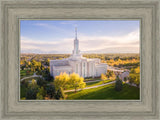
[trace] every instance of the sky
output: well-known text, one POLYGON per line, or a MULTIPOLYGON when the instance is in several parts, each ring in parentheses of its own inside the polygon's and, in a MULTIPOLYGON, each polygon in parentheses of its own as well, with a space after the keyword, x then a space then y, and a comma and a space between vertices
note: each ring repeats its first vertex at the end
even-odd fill
POLYGON ((72 53, 73 47, 73 42, 75 38, 75 27, 77 27, 77 36, 79 41, 79 45, 81 53, 139 53, 140 39, 139 34, 140 36, 140 22, 137 20, 82 20, 48 20, 21 20, 20 23, 20 31, 21 49, 21 53, 28 53, 49 54, 72 53))

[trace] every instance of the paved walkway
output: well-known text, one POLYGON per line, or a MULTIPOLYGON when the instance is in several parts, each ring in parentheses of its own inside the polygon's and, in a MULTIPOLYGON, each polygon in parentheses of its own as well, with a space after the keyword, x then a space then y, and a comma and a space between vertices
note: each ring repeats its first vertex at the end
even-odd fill
MULTIPOLYGON (((84 88, 83 90, 88 89, 96 88, 102 86, 108 85, 116 82, 114 81, 110 82, 104 84, 93 86, 84 88)), ((70 90, 66 90, 63 92, 72 92, 76 90, 74 89, 70 90)), ((80 91, 82 89, 77 89, 77 91, 80 91)))
POLYGON ((32 76, 22 78, 21 81, 22 81, 29 78, 36 77, 43 77, 40 75, 36 75, 36 71, 32 76))

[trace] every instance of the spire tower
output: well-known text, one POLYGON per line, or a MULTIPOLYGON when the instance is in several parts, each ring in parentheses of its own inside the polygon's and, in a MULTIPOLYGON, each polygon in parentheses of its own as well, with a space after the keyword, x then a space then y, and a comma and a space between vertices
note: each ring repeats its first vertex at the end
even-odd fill
POLYGON ((77 27, 75 27, 75 37, 77 40, 77 27))
POLYGON ((75 33, 74 46, 73 54, 75 55, 79 55, 79 40, 77 38, 77 27, 75 27, 75 33))

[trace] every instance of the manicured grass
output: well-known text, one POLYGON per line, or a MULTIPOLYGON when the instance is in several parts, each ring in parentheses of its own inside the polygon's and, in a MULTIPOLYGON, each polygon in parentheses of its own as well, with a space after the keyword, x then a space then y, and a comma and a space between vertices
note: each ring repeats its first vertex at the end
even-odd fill
POLYGON ((96 86, 99 85, 110 82, 115 81, 113 79, 111 80, 106 80, 103 82, 104 81, 99 81, 86 83, 86 87, 96 86))
MULTIPOLYGON (((113 79, 111 80, 105 80, 104 82, 102 81, 98 81, 86 83, 86 87, 88 87, 100 85, 106 83, 114 81, 113 79)), ((71 87, 69 88, 64 89, 66 90, 71 90, 75 88, 71 87)), ((53 84, 53 82, 52 82, 48 84, 53 84)))
POLYGON ((140 93, 139 88, 132 86, 131 86, 127 84, 123 84, 123 88, 122 91, 118 92, 114 89, 115 84, 111 84, 109 85, 103 86, 96 88, 88 89, 76 92, 77 93, 72 92, 66 93, 67 97, 66 99, 71 100, 80 100, 99 99, 114 100, 112 99, 119 100, 128 100, 126 99, 134 100, 138 100, 140 95, 140 93))
POLYGON ((22 80, 23 77, 27 77, 33 75, 33 74, 34 73, 29 70, 20 70, 20 75, 22 80), (27 71, 30 71, 28 74, 27 71))
POLYGON ((91 78, 85 78, 84 81, 88 81, 97 80, 101 80, 101 78, 99 77, 95 78, 89 77, 91 78))

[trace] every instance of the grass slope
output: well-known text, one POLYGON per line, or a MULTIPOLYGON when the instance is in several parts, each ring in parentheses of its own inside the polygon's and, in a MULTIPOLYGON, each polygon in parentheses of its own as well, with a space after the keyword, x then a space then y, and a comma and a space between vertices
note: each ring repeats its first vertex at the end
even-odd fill
POLYGON ((67 99, 70 100, 81 100, 85 99, 83 100, 95 99, 93 100, 97 99, 101 99, 114 100, 112 99, 119 100, 123 100, 121 99, 125 100, 129 99, 134 100, 138 100, 140 95, 140 93, 139 88, 125 84, 123 86, 123 90, 119 92, 115 91, 114 86, 116 84, 111 84, 109 85, 108 85, 96 88, 83 90, 76 93, 72 92, 68 93, 66 93, 67 95, 67 99))
POLYGON ((86 87, 96 86, 97 85, 101 85, 101 84, 110 82, 115 81, 113 79, 111 80, 99 81, 86 83, 86 87))

